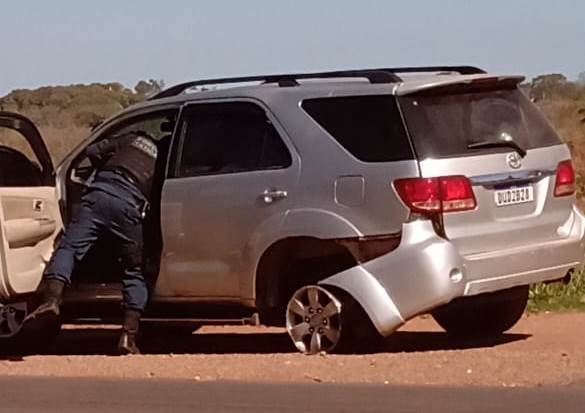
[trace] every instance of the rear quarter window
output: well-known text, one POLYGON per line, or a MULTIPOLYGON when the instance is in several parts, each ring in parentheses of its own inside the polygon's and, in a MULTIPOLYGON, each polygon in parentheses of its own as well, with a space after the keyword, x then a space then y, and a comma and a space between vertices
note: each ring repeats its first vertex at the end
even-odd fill
POLYGON ((301 106, 311 118, 317 122, 327 133, 356 158, 365 162, 389 162, 410 159, 414 158, 412 149, 404 127, 395 97, 388 95, 371 95, 369 96, 354 96, 310 99, 303 101, 301 106))

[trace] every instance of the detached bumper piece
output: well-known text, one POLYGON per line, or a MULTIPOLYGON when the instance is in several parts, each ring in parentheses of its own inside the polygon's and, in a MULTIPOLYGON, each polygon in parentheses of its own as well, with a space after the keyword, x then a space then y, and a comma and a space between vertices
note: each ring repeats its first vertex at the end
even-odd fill
POLYGON ((452 243, 436 234, 430 221, 422 220, 411 222, 403 225, 402 239, 399 247, 387 254, 334 275, 320 282, 324 286, 333 286, 344 290, 360 303, 378 331, 385 336, 389 335, 407 320, 415 316, 447 303, 457 297, 469 296, 511 288, 516 286, 561 279, 568 271, 582 264, 584 255, 585 216, 575 207, 570 218, 558 231, 562 238, 546 243, 465 256, 461 255, 452 243))

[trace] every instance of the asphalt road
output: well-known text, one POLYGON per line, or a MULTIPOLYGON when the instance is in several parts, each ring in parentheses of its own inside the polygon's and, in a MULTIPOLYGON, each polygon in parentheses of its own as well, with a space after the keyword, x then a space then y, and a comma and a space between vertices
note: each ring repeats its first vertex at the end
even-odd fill
POLYGON ((0 381, 0 411, 15 412, 122 412, 139 411, 144 413, 153 412, 253 412, 258 413, 271 412, 431 412, 435 413, 484 412, 514 412, 549 413, 553 411, 568 413, 585 411, 585 386, 529 388, 461 388, 409 386, 357 385, 342 385, 318 383, 302 384, 273 384, 230 382, 201 382, 152 379, 148 380, 2 377, 0 381))

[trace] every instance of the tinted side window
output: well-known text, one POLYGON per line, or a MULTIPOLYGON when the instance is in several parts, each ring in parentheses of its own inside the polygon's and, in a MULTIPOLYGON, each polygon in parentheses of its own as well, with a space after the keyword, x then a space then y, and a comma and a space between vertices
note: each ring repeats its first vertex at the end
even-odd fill
POLYGON ((376 95, 310 99, 302 103, 303 109, 340 144, 354 156, 360 160, 367 162, 388 162, 414 158, 412 150, 397 106, 396 99, 392 96, 376 95))
POLYGON ((291 156, 274 127, 267 117, 263 109, 252 103, 245 102, 201 104, 189 108, 182 128, 184 137, 179 169, 179 176, 190 176, 212 174, 222 174, 257 170, 287 168, 291 163, 291 156))

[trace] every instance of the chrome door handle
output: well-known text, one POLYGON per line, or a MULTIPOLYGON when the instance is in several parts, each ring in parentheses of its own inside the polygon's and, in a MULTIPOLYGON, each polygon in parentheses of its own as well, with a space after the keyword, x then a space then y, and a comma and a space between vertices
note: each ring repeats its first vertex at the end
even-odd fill
POLYGON ((268 204, 272 203, 276 200, 285 198, 289 195, 287 191, 279 190, 268 190, 268 189, 261 193, 263 201, 268 204))

